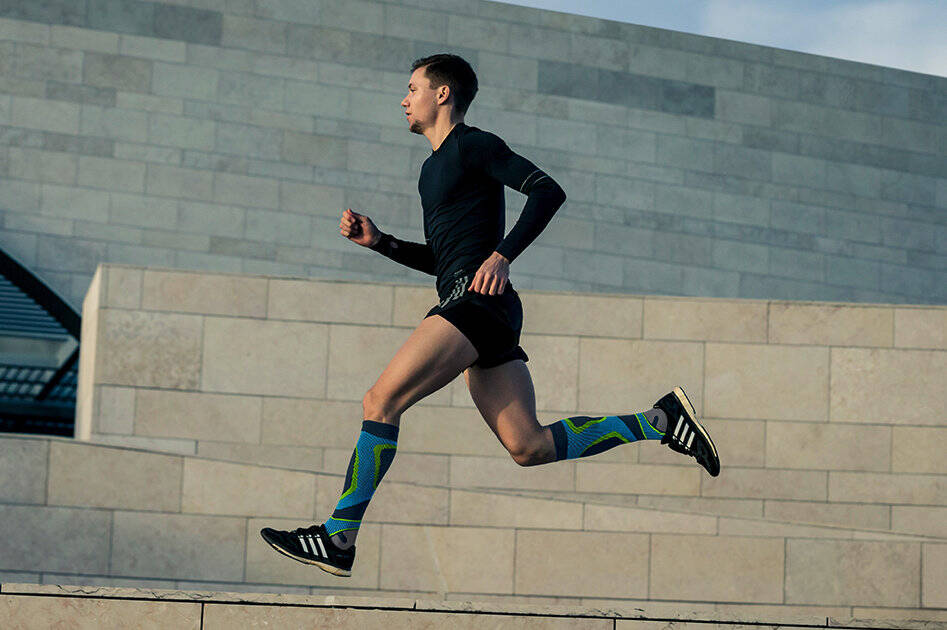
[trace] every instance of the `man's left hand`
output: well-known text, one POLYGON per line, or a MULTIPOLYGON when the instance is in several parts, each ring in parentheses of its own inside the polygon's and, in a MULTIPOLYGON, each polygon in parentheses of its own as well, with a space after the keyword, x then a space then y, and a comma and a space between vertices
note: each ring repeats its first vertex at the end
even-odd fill
POLYGON ((495 295, 502 294, 508 281, 509 273, 509 261, 495 250, 482 264, 475 275, 468 290, 488 295, 495 295))

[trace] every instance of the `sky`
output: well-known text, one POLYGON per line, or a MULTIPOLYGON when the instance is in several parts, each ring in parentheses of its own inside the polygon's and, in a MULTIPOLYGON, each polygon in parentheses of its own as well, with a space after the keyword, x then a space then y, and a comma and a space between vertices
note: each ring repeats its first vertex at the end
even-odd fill
POLYGON ((947 76, 947 0, 502 0, 508 3, 638 24, 822 55, 942 76, 947 76))

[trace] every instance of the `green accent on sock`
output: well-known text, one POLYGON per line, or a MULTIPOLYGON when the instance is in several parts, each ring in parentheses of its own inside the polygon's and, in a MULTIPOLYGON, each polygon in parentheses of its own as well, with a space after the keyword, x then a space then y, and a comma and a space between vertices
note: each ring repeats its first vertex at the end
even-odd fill
POLYGON ((595 440, 582 452, 586 452, 598 444, 605 441, 609 439, 616 438, 622 441, 622 443, 629 443, 630 441, 624 436, 617 432, 611 432, 600 437, 595 440))
POLYGON ((396 450, 396 446, 387 444, 379 444, 374 447, 375 471, 374 487, 376 490, 381 479, 382 475, 378 475, 382 467, 381 458, 382 452, 386 450, 396 450))

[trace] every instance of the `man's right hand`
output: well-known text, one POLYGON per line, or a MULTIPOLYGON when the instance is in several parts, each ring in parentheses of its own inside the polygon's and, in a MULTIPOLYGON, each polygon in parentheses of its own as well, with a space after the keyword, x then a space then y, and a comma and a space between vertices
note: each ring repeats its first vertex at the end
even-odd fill
POLYGON ((371 247, 381 237, 381 233, 374 224, 369 217, 353 212, 350 208, 343 212, 340 222, 340 233, 347 238, 359 245, 366 247, 371 247))

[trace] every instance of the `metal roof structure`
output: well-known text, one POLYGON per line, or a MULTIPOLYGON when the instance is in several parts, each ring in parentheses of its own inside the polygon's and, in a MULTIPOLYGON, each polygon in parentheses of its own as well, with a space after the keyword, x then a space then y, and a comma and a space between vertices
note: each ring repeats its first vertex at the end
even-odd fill
MULTIPOLYGON (((19 356, 16 360, 0 355, 0 431, 7 432, 51 434, 73 436, 79 349, 77 344, 71 354, 57 365, 50 365, 49 356, 19 356)), ((59 296, 12 257, 0 250, 0 337, 21 340, 42 340, 66 344, 71 339, 80 341, 81 317, 59 296)))

